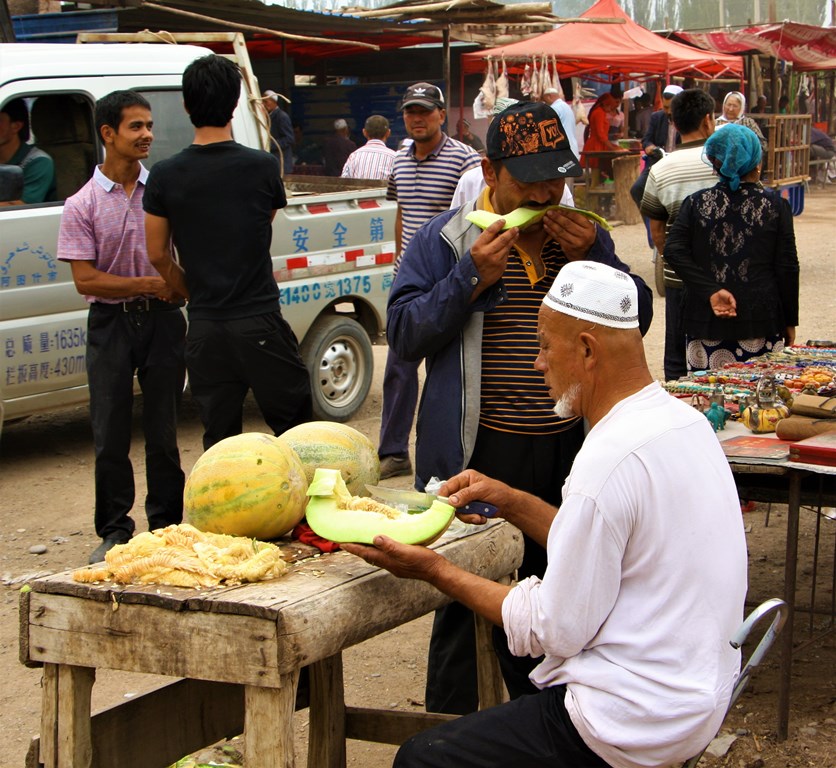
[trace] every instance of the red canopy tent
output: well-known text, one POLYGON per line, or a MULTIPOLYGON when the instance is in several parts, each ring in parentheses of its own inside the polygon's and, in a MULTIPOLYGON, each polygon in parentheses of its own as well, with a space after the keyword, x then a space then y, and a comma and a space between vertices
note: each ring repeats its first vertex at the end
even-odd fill
POLYGON ((705 51, 660 37, 636 23, 625 13, 615 0, 600 0, 582 14, 580 18, 623 19, 625 23, 564 24, 547 33, 517 43, 463 55, 461 59, 463 74, 483 71, 487 57, 498 59, 504 57, 510 72, 519 74, 532 57, 545 54, 557 57, 557 69, 561 77, 596 75, 600 77, 630 79, 654 76, 688 75, 703 79, 710 79, 722 76, 743 78, 743 60, 739 56, 705 51))
POLYGON ((675 33, 677 37, 701 48, 718 52, 737 53, 756 51, 791 63, 796 71, 808 71, 836 69, 836 27, 820 27, 788 21, 778 23, 754 25, 741 29, 730 29, 702 32, 680 30, 675 33))

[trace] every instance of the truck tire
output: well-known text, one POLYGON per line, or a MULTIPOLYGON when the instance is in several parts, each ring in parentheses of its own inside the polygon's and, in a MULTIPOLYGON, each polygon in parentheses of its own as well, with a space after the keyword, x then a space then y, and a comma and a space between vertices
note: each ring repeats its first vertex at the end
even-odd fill
POLYGON ((313 399, 313 412, 316 419, 343 422, 348 420, 362 405, 370 389, 373 373, 374 361, 371 343, 365 330, 360 324, 351 318, 339 316, 326 316, 318 319, 310 329, 300 347, 301 356, 310 373, 313 399))
POLYGON ((654 247, 653 254, 655 287, 657 292, 660 297, 665 297, 664 269, 664 261, 662 257, 654 247))

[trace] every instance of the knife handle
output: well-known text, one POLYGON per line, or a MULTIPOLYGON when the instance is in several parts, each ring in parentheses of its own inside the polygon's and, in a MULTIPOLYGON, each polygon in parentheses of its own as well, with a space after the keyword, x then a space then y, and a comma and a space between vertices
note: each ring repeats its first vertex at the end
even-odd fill
POLYGON ((474 501, 457 510, 459 513, 478 514, 488 518, 492 518, 496 516, 498 512, 498 508, 492 504, 482 501, 474 501))

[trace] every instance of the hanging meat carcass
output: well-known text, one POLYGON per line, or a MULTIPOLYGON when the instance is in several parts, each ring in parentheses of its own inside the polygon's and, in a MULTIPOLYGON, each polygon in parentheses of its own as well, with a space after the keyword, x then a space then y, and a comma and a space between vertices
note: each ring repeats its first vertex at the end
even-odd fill
POLYGON ((502 70, 500 75, 496 79, 496 99, 502 98, 506 100, 509 96, 509 84, 507 72, 507 67, 504 56, 502 58, 502 70))
POLYGON ((542 64, 541 73, 541 95, 553 87, 552 80, 549 68, 549 58, 544 54, 541 59, 542 64))
POLYGON ((521 94, 525 97, 529 97, 531 93, 531 82, 532 74, 530 65, 526 62, 520 85, 521 94))
POLYGON ((552 86, 558 90, 558 98, 565 101, 565 95, 561 85, 557 64, 556 57, 554 54, 551 58, 552 70, 552 86))
POLYGON ((485 109, 489 112, 493 109, 496 99, 497 94, 496 79, 494 72, 494 66, 492 58, 488 56, 487 63, 487 70, 484 82, 480 88, 483 98, 482 102, 485 109))
POLYGON ((583 105, 582 98, 582 90, 580 78, 573 78, 573 104, 572 106, 576 123, 581 123, 588 126, 588 120, 585 106, 583 105))
POLYGON ((530 98, 535 101, 539 101, 542 95, 541 78, 541 74, 538 65, 538 61, 536 55, 532 59, 532 66, 531 89, 530 98))

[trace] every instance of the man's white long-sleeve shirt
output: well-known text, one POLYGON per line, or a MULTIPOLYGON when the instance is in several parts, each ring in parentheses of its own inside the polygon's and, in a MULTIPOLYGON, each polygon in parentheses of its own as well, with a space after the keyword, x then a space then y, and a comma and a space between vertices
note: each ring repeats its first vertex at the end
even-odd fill
POLYGON ((529 577, 510 592, 503 604, 503 622, 511 651, 517 655, 547 656, 530 677, 539 688, 567 684, 566 705, 574 724, 587 745, 615 768, 639 768, 672 764, 690 757, 709 742, 722 722, 741 659, 728 643, 742 620, 747 581, 747 556, 738 496, 727 461, 704 415, 673 398, 655 383, 617 404, 589 433, 563 489, 564 501, 548 535, 548 567, 542 580, 529 577))

